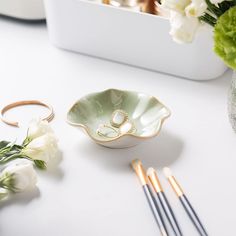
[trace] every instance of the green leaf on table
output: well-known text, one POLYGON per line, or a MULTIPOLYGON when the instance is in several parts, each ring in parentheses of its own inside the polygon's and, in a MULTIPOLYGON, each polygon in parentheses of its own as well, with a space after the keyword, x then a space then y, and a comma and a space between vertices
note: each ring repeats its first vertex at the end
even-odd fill
POLYGON ((20 151, 24 148, 20 145, 14 144, 11 146, 11 150, 20 151))
POLYGON ((5 141, 0 141, 0 149, 7 147, 11 142, 5 141))
MULTIPOLYGON (((6 153, 3 155, 7 157, 18 154, 20 154, 20 150, 16 149, 17 150, 12 149, 10 150, 6 153)), ((21 155, 19 155, 19 156, 20 156, 21 155)))

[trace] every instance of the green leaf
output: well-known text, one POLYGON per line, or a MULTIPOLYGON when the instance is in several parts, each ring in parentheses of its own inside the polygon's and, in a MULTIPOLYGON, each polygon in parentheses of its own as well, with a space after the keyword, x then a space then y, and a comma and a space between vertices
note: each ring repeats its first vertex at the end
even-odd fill
POLYGON ((222 15, 223 13, 220 8, 210 2, 210 0, 205 0, 208 7, 208 10, 214 14, 218 17, 222 15))
POLYGON ((15 153, 11 155, 6 155, 2 157, 0 157, 0 165, 2 165, 14 160, 20 158, 26 158, 18 153, 15 153))
POLYGON ((0 149, 7 147, 10 143, 11 142, 5 141, 0 141, 0 149))
POLYGON ((204 22, 209 24, 210 25, 214 27, 216 23, 216 19, 209 14, 207 13, 206 12, 203 16, 199 17, 200 20, 204 22))
POLYGON ((23 146, 15 144, 11 146, 11 150, 17 151, 21 151, 23 148, 23 146))
POLYGON ((44 169, 43 170, 47 168, 46 163, 44 161, 40 160, 34 160, 35 165, 40 169, 44 169))
POLYGON ((0 192, 0 200, 1 200, 5 199, 8 195, 8 194, 7 190, 6 192, 0 192))
POLYGON ((14 155, 18 155, 16 154, 20 155, 20 151, 18 150, 12 150, 8 151, 7 153, 5 153, 4 157, 8 157, 14 155))
POLYGON ((3 157, 8 157, 13 155, 20 154, 21 150, 22 152, 23 147, 14 143, 6 142, 4 140, 5 144, 2 143, 4 142, 1 142, 2 146, 5 145, 5 146, 0 149, 0 159, 5 158, 3 157))
POLYGON ((230 9, 231 7, 235 6, 235 2, 231 1, 224 1, 220 3, 219 2, 218 6, 221 10, 223 13, 230 9))

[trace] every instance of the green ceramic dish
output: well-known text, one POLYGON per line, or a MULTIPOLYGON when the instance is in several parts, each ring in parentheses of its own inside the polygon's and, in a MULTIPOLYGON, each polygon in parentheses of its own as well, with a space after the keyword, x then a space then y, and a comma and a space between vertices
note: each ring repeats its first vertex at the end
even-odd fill
POLYGON ((156 136, 159 132, 165 119, 170 116, 170 112, 168 108, 163 105, 159 100, 152 96, 146 95, 147 94, 131 91, 126 91, 114 89, 109 89, 101 92, 89 94, 79 100, 72 106, 67 115, 67 120, 70 125, 82 128, 96 143, 113 148, 123 148, 133 146, 143 141, 156 136), (105 137, 98 134, 98 128, 101 124, 110 125, 111 123, 111 116, 115 110, 122 110, 128 114, 129 119, 133 124, 135 128, 132 132, 120 134, 113 136, 105 137))

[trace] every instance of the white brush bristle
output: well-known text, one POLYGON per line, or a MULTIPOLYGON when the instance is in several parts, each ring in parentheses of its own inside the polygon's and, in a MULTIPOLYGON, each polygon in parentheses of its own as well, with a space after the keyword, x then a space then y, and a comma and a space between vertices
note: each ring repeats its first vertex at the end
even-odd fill
POLYGON ((164 174, 166 177, 167 178, 168 178, 172 176, 172 173, 170 169, 171 168, 165 167, 163 169, 164 174))
POLYGON ((148 167, 147 174, 149 176, 151 176, 154 172, 155 174, 155 169, 151 167, 149 169, 148 167))

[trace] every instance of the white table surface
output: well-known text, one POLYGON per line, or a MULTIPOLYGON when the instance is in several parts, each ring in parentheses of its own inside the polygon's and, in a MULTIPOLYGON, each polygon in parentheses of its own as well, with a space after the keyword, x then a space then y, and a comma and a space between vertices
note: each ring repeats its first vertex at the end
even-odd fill
MULTIPOLYGON (((236 200, 236 136, 231 129, 227 115, 227 93, 230 81, 231 71, 226 72, 221 78, 206 82, 196 82, 110 62, 57 49, 49 43, 45 23, 32 24, 11 20, 7 18, 0 18, 0 84, 1 92, 0 106, 17 100, 30 99, 42 99, 53 105, 56 115, 52 125, 60 141, 60 146, 63 153, 63 161, 55 171, 39 172, 38 189, 31 193, 19 194, 5 202, 0 203, 0 236, 45 236, 49 235, 66 236, 97 236, 160 235, 137 178, 128 165, 133 158, 140 158, 146 167, 152 166, 158 169, 163 185, 185 235, 192 236, 198 235, 173 192, 161 172, 163 166, 170 166, 194 206, 210 235, 215 236, 231 236, 236 235, 235 222, 236 200), (88 93, 103 90, 109 88, 115 88, 141 91, 156 96, 171 109, 172 115, 166 122, 160 135, 156 138, 133 148, 120 150, 107 149, 92 143, 87 137, 65 122, 66 112, 75 100, 88 93)), ((26 130, 13 128, 0 122, 0 138, 12 140, 24 138, 26 130)), ((23 120, 37 114, 27 109, 21 109, 8 114, 13 117, 17 114, 23 120)))

